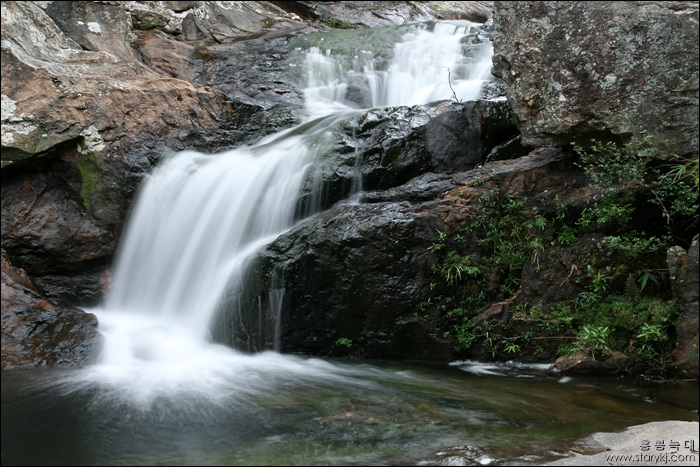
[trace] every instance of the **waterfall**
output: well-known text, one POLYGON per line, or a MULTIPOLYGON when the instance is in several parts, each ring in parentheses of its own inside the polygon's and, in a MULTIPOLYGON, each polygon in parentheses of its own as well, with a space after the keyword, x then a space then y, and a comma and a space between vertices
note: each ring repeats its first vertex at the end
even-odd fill
MULTIPOLYGON (((464 52, 477 25, 463 21, 411 26, 389 31, 400 39, 388 53, 381 54, 361 49, 345 55, 315 45, 299 51, 306 98, 305 121, 300 127, 269 136, 256 145, 212 155, 186 151, 168 157, 142 182, 116 263, 112 286, 103 308, 95 310, 107 342, 98 366, 100 381, 113 380, 122 387, 131 387, 134 393, 163 390, 168 380, 174 388, 208 391, 217 386, 212 375, 256 367, 260 371, 268 366, 276 371, 285 366, 299 370, 290 360, 280 364, 281 355, 240 355, 231 349, 211 344, 211 326, 225 291, 243 287, 246 268, 256 252, 294 225, 297 200, 314 162, 323 155, 323 139, 330 125, 365 107, 426 103, 434 99, 458 98, 463 100, 478 98, 482 83, 487 79, 490 66, 490 44, 487 40, 464 52), (209 363, 221 357, 226 362, 209 363)), ((278 316, 284 294, 283 271, 277 271, 272 286, 269 315, 278 316)), ((276 350, 279 342, 279 322, 274 324, 276 350)), ((258 309, 251 312, 260 319, 265 311, 258 309)), ((231 384, 230 374, 224 379, 231 384)))
MULTIPOLYGON (((493 53, 491 42, 481 35, 483 26, 465 21, 447 21, 388 28, 392 31, 401 32, 400 41, 395 44, 389 54, 359 48, 348 50, 348 42, 352 43, 354 31, 336 31, 333 35, 319 34, 305 37, 304 42, 308 43, 308 49, 302 50, 303 56, 300 66, 304 69, 303 81, 307 115, 312 116, 348 109, 421 104, 454 97, 461 101, 479 99, 483 83, 491 79, 491 57, 493 53)), ((373 37, 375 44, 390 35, 385 31, 368 30, 365 34, 373 37)))

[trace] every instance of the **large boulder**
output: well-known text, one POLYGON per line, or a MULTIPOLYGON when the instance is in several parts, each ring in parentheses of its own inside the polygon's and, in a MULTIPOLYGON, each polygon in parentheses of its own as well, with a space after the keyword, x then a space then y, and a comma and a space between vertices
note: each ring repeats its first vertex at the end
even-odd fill
POLYGON ((58 303, 95 305, 102 296, 101 278, 117 244, 115 236, 86 211, 77 195, 80 191, 74 186, 80 184, 80 173, 76 170, 72 172, 66 169, 72 166, 60 160, 43 173, 23 174, 3 180, 2 191, 2 244, 11 254, 12 260, 34 278, 35 285, 50 299, 58 303))
MULTIPOLYGON (((418 313, 419 305, 433 294, 435 276, 432 267, 437 261, 436 253, 429 249, 439 231, 450 235, 458 233, 478 214, 479 199, 495 186, 481 182, 490 178, 500 189, 532 194, 532 205, 554 204, 554 198, 562 194, 563 203, 578 198, 573 194, 564 196, 567 187, 555 181, 573 167, 570 156, 556 148, 535 152, 521 159, 490 162, 479 168, 453 174, 424 174, 398 187, 366 193, 359 204, 339 204, 276 239, 251 268, 246 297, 233 293, 216 327, 218 340, 237 343, 240 348, 252 350, 276 348, 289 352, 301 352, 324 355, 347 355, 360 358, 397 358, 446 361, 456 357, 456 341, 443 335, 455 324, 443 312, 432 317, 430 324, 418 313), (270 324, 261 328, 262 320, 270 324), (260 320, 263 313, 269 319, 260 320)), ((582 180, 569 187, 571 192, 588 190, 582 180)))
POLYGON ((494 47, 493 74, 502 78, 507 96, 518 119, 524 143, 536 146, 562 146, 573 142, 586 143, 607 131, 606 121, 613 117, 630 116, 629 123, 614 127, 612 131, 625 136, 652 135, 658 148, 667 153, 690 156, 698 152, 698 109, 699 95, 698 2, 579 2, 497 1, 493 7, 494 31, 492 36, 494 47))

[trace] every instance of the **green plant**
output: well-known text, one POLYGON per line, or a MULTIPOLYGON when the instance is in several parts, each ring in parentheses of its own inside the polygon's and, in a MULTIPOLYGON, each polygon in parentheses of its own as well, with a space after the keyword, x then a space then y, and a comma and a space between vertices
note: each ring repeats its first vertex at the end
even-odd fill
POLYGON ((447 238, 447 234, 444 232, 440 231, 436 229, 437 234, 437 238, 436 239, 427 250, 436 252, 440 250, 445 246, 445 242, 447 238))
POLYGON ((505 351, 509 353, 519 353, 521 350, 519 345, 513 342, 510 342, 505 345, 505 351))
POLYGON ((660 325, 654 324, 644 323, 641 328, 639 333, 636 337, 645 341, 650 342, 662 342, 668 338, 666 334, 663 330, 660 325))
POLYGON ((657 366, 661 368, 665 366, 663 343, 668 340, 668 336, 660 325, 656 324, 644 323, 636 337, 641 340, 641 344, 637 350, 637 353, 640 359, 653 366, 657 366))
POLYGON ((585 352, 589 352, 594 360, 596 352, 606 353, 610 351, 609 340, 611 329, 607 326, 583 326, 577 335, 577 339, 575 345, 578 350, 585 352))
POLYGON ((335 345, 339 346, 343 346, 347 348, 351 348, 353 344, 352 340, 348 338, 342 337, 340 338, 339 338, 335 341, 335 345))
POLYGON ((342 20, 324 20, 323 23, 324 24, 329 27, 336 29, 349 29, 349 25, 346 21, 342 20))
POLYGON ((457 342, 456 351, 463 351, 469 349, 472 345, 476 337, 473 331, 473 323, 469 320, 465 320, 460 324, 452 326, 455 332, 455 337, 457 342))
POLYGON ((650 279, 653 282, 657 285, 659 285, 659 281, 656 275, 649 271, 643 271, 640 275, 638 279, 638 281, 640 285, 640 293, 643 291, 647 284, 650 279))
POLYGON ((576 229, 567 225, 563 225, 557 234, 556 242, 562 246, 566 246, 576 241, 576 229))
POLYGON ((625 285, 625 290, 624 294, 626 299, 633 303, 638 303, 641 298, 641 291, 632 273, 629 273, 626 280, 625 285))
POLYGON ((477 266, 470 265, 472 259, 472 255, 461 256, 454 250, 449 252, 442 265, 440 272, 444 277, 449 285, 455 281, 461 279, 463 272, 467 275, 475 277, 479 275, 481 271, 477 266))
POLYGON ((692 351, 690 356, 694 358, 700 356, 700 353, 699 348, 697 344, 693 344, 693 346, 694 350, 692 351))
POLYGON ((156 28, 158 25, 152 22, 147 22, 145 23, 136 23, 132 26, 136 29, 141 30, 150 30, 156 28))
POLYGON ((602 271, 594 269, 591 265, 587 265, 587 274, 592 283, 593 288, 593 292, 598 293, 602 293, 608 290, 611 278, 602 271))
MULTIPOLYGON (((577 223, 581 228, 591 228, 597 231, 614 228, 620 231, 617 242, 631 251, 644 247, 636 244, 648 237, 629 228, 636 209, 633 203, 640 193, 649 194, 649 202, 660 207, 667 233, 672 235, 674 228, 673 224, 675 218, 689 225, 684 230, 697 225, 698 173, 698 157, 685 159, 673 154, 659 154, 650 135, 630 138, 626 141, 604 141, 592 140, 588 147, 573 144, 573 150, 579 157, 578 164, 603 192, 602 197, 594 203, 589 203, 577 223), (669 162, 660 166, 656 161, 664 159, 669 162)), ((619 128, 632 126, 630 117, 626 115, 615 117, 608 113, 606 123, 613 132, 619 132, 619 128)), ((659 242, 657 238, 651 243, 659 242)))

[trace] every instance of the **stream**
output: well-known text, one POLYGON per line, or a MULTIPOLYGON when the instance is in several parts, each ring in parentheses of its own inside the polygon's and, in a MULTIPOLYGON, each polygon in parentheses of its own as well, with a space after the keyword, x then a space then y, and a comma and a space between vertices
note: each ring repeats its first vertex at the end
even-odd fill
MULTIPOLYGON (((243 286, 246 267, 260 249, 314 212, 298 213, 296 199, 323 154, 323 138, 328 125, 372 107, 422 104, 438 99, 478 100, 483 84, 490 80, 491 47, 480 26, 460 20, 358 32, 352 37, 342 31, 301 38, 295 56, 290 59, 290 74, 300 81, 306 100, 303 125, 268 137, 257 144, 211 156, 188 151, 166 157, 142 184, 120 248, 111 290, 103 306, 89 311, 97 315, 106 344, 96 364, 80 369, 41 369, 6 371, 2 375, 2 465, 386 465, 448 462, 448 450, 467 464, 537 464, 563 456, 573 437, 659 420, 698 420, 698 381, 663 384, 620 377, 570 377, 557 374, 550 366, 461 362, 434 364, 398 362, 357 362, 281 354, 272 350, 251 354, 212 342, 212 328, 223 295, 243 286)), ((360 179, 352 190, 362 191, 360 179)))

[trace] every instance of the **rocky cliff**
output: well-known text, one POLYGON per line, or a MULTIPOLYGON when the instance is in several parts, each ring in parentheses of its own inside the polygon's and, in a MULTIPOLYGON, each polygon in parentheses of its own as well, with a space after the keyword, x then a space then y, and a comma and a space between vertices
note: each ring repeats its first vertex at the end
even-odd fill
MULTIPOLYGON (((653 135, 660 157, 698 155, 698 7, 689 2, 113 2, 2 2, 2 126, 3 368, 85 363, 100 343, 93 318, 72 307, 98 304, 109 284, 109 269, 130 204, 142 177, 168 152, 190 149, 211 153, 257 141, 264 135, 296 124, 303 97, 286 73, 285 57, 298 35, 337 28, 367 28, 434 19, 494 20, 494 74, 501 77, 507 101, 454 102, 371 111, 337 129, 334 157, 321 175, 329 210, 275 241, 259 259, 251 275, 251 301, 268 304, 273 272, 284 277, 281 348, 285 351, 362 357, 447 360, 468 354, 460 338, 475 336, 470 356, 489 359, 491 350, 529 346, 513 334, 490 349, 473 329, 486 322, 508 327, 522 337, 548 320, 520 312, 528 302, 546 306, 570 302, 593 288, 586 264, 609 273, 611 287, 622 291, 628 274, 667 268, 665 250, 641 262, 599 240, 610 231, 581 232, 577 238, 556 243, 552 232, 572 224, 603 191, 578 164, 569 144, 613 134, 626 138, 653 135), (444 263, 450 241, 469 245, 460 258, 488 258, 480 246, 490 239, 487 225, 469 232, 471 243, 459 240, 483 213, 522 200, 521 211, 541 217, 520 219, 522 224, 542 218, 550 243, 532 251, 518 265, 488 264, 478 285, 458 284, 449 274, 478 264, 444 263), (334 205, 348 193, 349 178, 360 171, 368 190, 358 205, 334 205), (634 115, 633 125, 609 128, 605 112, 634 115), (445 302, 448 298, 475 305, 465 334, 464 311, 445 302), (362 141, 363 153, 348 144, 350 134, 362 141), (335 345, 341 339, 354 342, 352 348, 335 345)), ((683 302, 676 359, 688 373, 697 372, 696 347, 697 306, 686 290, 697 281, 697 242, 690 244, 697 226, 686 218, 677 221, 692 226, 676 238, 681 246, 671 257, 675 294, 683 302)), ((255 351, 272 346, 271 331, 252 326, 241 333, 224 313, 215 332, 219 340, 255 351)), ((655 235, 660 212, 637 210, 634 227, 655 235)), ((521 357, 553 362, 557 347, 532 347, 521 357)), ((645 206, 649 193, 637 188, 630 201, 645 206)))

